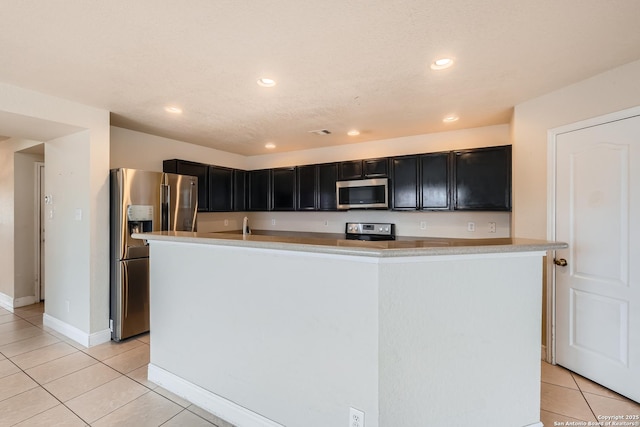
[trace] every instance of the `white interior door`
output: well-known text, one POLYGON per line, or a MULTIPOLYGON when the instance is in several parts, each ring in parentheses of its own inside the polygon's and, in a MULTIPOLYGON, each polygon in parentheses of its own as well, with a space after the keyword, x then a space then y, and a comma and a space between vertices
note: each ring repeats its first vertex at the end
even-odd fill
POLYGON ((640 401, 640 116, 636 116, 556 135, 556 240, 568 242, 570 248, 556 252, 556 260, 566 259, 567 266, 556 266, 556 362, 561 365, 636 401, 640 401))

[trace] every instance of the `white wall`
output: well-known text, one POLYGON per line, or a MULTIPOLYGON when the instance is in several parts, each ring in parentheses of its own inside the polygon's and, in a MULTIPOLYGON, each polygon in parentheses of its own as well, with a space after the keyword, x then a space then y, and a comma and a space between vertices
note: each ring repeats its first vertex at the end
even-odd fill
MULTIPOLYGON (((15 239, 16 221, 21 221, 16 216, 16 205, 15 200, 16 190, 15 167, 16 152, 41 143, 40 142, 13 138, 0 142, 0 273, 0 303, 7 308, 13 308, 16 295, 15 285, 15 239)), ((23 296, 20 290, 19 296, 23 296)), ((19 158, 18 164, 22 163, 19 158)), ((19 188, 18 192, 24 190, 19 188)), ((34 195, 31 190, 29 194, 34 195)))
POLYGON ((180 141, 161 137, 111 126, 110 168, 129 168, 153 171, 162 171, 162 161, 175 158, 209 164, 224 166, 239 169, 246 169, 246 157, 180 141))
POLYGON ((0 82, 0 113, 13 117, 23 117, 29 125, 13 131, 26 135, 37 132, 45 143, 46 170, 45 175, 45 192, 53 196, 56 210, 62 216, 56 216, 48 225, 45 246, 46 269, 45 274, 46 287, 45 324, 48 318, 56 320, 56 327, 84 336, 87 344, 93 336, 108 337, 109 301, 109 209, 108 177, 109 165, 109 112, 6 84, 0 82), (74 221, 67 216, 71 211, 74 216, 76 207, 82 209, 82 221, 74 221), (65 297, 73 298, 74 304, 67 310, 65 297), (79 159, 83 164, 75 164, 79 159), (48 130, 51 137, 46 138, 48 130))
POLYGON ((513 228, 515 236, 543 239, 547 239, 547 132, 553 128, 640 105, 640 60, 566 87, 562 89, 523 103, 516 106, 512 123, 513 145, 513 228))

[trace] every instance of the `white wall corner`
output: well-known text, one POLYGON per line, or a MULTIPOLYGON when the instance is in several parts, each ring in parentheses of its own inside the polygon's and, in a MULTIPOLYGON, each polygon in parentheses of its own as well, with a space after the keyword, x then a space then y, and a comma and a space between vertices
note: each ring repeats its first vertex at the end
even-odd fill
POLYGON ((14 311, 14 302, 13 298, 5 294, 0 292, 0 307, 1 307, 13 313, 14 311))
POLYGON ((80 344, 86 347, 90 347, 110 341, 111 337, 111 333, 108 329, 95 333, 89 334, 52 316, 45 313, 43 316, 43 325, 52 329, 80 344))

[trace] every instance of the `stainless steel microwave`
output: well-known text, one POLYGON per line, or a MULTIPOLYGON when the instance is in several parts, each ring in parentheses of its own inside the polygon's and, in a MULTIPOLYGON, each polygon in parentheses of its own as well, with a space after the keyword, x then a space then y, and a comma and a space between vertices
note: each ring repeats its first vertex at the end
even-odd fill
POLYGON ((373 179, 367 179, 343 181, 336 181, 337 209, 387 209, 389 205, 388 200, 388 178, 377 178, 373 179))

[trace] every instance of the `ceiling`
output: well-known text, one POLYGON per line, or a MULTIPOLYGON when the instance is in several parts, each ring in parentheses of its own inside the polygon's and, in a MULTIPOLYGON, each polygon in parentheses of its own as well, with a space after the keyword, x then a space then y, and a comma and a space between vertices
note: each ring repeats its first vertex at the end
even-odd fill
POLYGON ((111 111, 113 125, 246 155, 305 149, 482 126, 509 123, 514 105, 640 58, 639 0, 447 0, 340 0, 302 1, 192 0, 185 2, 158 0, 3 0, 0 9, 5 17, 0 34, 0 81, 111 111), (436 73, 428 67, 435 59, 445 56, 455 59, 454 67, 436 73), (277 86, 265 89, 255 83, 260 76, 276 79, 277 86), (181 107, 183 114, 169 114, 163 108, 170 105, 181 107), (452 113, 461 117, 457 122, 446 124, 441 120, 452 113), (308 131, 327 128, 332 134, 319 136, 308 131), (360 136, 347 136, 350 129, 359 129, 360 136), (264 147, 268 141, 277 146, 271 151, 264 147))

